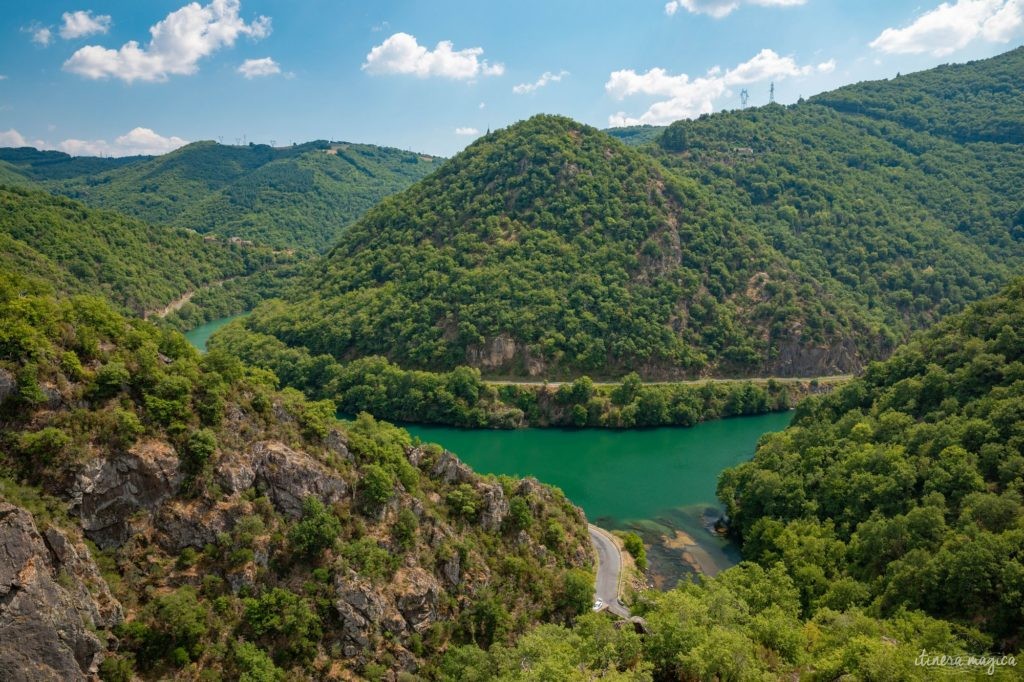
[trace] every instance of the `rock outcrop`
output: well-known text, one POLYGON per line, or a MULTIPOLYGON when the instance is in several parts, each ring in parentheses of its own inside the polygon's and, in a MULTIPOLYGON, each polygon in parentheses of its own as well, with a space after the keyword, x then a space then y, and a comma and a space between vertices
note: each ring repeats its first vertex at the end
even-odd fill
POLYGON ((102 548, 121 546, 136 530, 132 525, 133 516, 140 511, 153 512, 165 501, 178 492, 182 478, 177 453, 167 442, 150 440, 139 442, 125 454, 90 461, 80 470, 71 493, 73 513, 78 516, 86 536, 102 548))
POLYGON ((11 682, 49 680, 63 681, 93 679, 107 644, 98 635, 122 621, 121 606, 111 595, 86 549, 54 527, 40 533, 31 514, 25 509, 0 501, 0 679, 11 682))

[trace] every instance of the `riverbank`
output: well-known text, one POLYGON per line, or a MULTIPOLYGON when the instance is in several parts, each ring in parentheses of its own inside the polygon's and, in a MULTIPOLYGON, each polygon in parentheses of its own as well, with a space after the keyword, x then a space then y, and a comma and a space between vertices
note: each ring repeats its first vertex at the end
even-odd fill
POLYGON ((712 575, 740 561, 739 548, 728 539, 714 532, 713 522, 725 512, 715 496, 720 471, 750 459, 762 435, 784 429, 792 421, 793 412, 715 420, 687 428, 635 429, 631 430, 571 429, 470 430, 435 426, 405 425, 406 430, 424 442, 436 442, 453 452, 479 473, 531 477, 560 488, 571 501, 583 509, 591 523, 611 531, 626 530, 640 535, 647 549, 647 582, 658 587, 670 587, 699 573, 712 575))

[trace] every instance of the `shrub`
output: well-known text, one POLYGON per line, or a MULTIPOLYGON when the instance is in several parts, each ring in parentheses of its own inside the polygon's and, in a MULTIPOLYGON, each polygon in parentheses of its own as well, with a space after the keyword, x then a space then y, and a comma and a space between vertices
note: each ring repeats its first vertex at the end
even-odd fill
POLYGON ((303 504, 303 512, 301 521, 292 527, 289 533, 289 540, 296 553, 307 558, 316 558, 326 549, 332 546, 336 540, 341 530, 341 524, 338 518, 316 497, 311 496, 306 498, 303 504))

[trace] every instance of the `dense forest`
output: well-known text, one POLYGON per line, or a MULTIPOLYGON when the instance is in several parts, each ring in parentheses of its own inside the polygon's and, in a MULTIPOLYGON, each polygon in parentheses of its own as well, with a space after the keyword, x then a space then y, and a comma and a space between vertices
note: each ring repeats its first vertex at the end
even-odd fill
POLYGON ((182 227, 223 237, 236 237, 280 248, 323 250, 335 241, 345 226, 382 198, 404 188, 433 171, 440 163, 437 158, 389 148, 340 142, 318 141, 280 148, 265 145, 231 146, 199 141, 160 157, 133 157, 115 160, 78 157, 31 149, 0 149, 0 178, 15 172, 47 189, 82 201, 88 205, 112 209, 154 224, 182 227))
POLYGON ((826 397, 803 402, 790 429, 765 437, 752 461, 722 474, 718 495, 726 502, 733 532, 742 540, 745 558, 770 566, 782 562, 796 580, 805 614, 823 605, 858 606, 882 615, 913 608, 985 633, 982 644, 1018 648, 1024 633, 1021 616, 1024 549, 1024 280, 1019 280, 1003 292, 945 320, 898 350, 889 360, 869 366, 863 376, 826 397))
MULTIPOLYGON (((156 679, 171 676, 256 680, 365 678, 414 680, 561 679, 774 679, 804 674, 826 679, 927 679, 932 670, 914 664, 923 651, 954 655, 977 654, 1016 640, 1020 503, 1019 438, 1024 281, 942 325, 835 395, 804 405, 794 427, 763 442, 754 461, 723 477, 721 489, 751 560, 710 579, 632 595, 639 630, 589 612, 593 581, 582 514, 559 493, 532 481, 478 477, 439 447, 416 445, 406 433, 363 414, 350 423, 334 421, 332 403, 308 401, 295 390, 276 391, 276 377, 215 350, 200 358, 178 333, 120 315, 97 297, 54 298, 40 281, 0 274, 0 541, 11 561, 31 565, 9 602, 20 615, 15 636, 44 645, 46 674, 77 676, 95 664, 103 680, 156 679), (949 390, 936 398, 934 382, 949 390)), ((1010 668, 992 666, 997 679, 1009 679, 1010 668)))
POLYGON ((184 294, 220 280, 238 278, 240 283, 256 272, 267 278, 282 266, 294 262, 293 256, 264 247, 206 240, 194 232, 178 228, 154 226, 111 211, 89 208, 78 202, 54 196, 35 190, 0 187, 0 259, 4 272, 44 277, 63 293, 89 293, 103 296, 137 315, 159 310, 184 294))

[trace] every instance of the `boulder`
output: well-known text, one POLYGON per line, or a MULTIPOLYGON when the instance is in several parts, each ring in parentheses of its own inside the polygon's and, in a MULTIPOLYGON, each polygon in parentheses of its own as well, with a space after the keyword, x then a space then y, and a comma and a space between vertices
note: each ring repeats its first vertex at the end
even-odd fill
POLYGON ((340 617, 342 637, 348 645, 361 649, 368 647, 370 643, 370 636, 379 628, 397 635, 405 634, 407 630, 405 620, 393 604, 382 595, 380 590, 367 580, 359 576, 353 571, 349 571, 344 575, 340 573, 335 576, 334 584, 336 596, 335 607, 340 617))
POLYGON ((496 483, 481 483, 478 488, 483 504, 480 515, 480 523, 483 529, 489 531, 496 531, 500 529, 504 520, 509 514, 509 503, 500 484, 496 483))
POLYGON ((17 382, 13 373, 5 369, 0 369, 0 404, 4 403, 7 399, 13 396, 17 391, 17 382))

